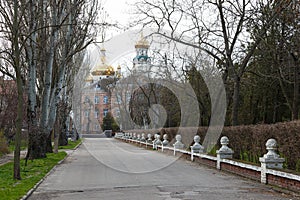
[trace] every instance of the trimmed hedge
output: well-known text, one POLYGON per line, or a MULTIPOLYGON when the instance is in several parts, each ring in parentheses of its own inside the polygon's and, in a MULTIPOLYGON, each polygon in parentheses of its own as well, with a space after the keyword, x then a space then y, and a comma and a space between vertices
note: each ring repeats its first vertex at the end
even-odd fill
MULTIPOLYGON (((218 142, 214 149, 219 149, 220 147, 219 141, 222 136, 227 136, 230 141, 229 145, 234 151, 234 158, 255 163, 259 163, 259 157, 263 156, 267 151, 266 150, 265 144, 268 139, 273 138, 277 140, 279 147, 279 154, 286 159, 284 167, 291 170, 300 171, 300 120, 294 121, 274 124, 270 125, 266 124, 241 126, 224 127, 220 136, 219 137, 218 142)), ((186 146, 190 146, 193 142, 193 138, 197 129, 197 133, 201 138, 201 142, 203 142, 208 128, 204 127, 192 128, 194 127, 185 127, 180 129, 178 128, 168 128, 145 130, 129 130, 125 132, 147 133, 145 134, 151 133, 152 135, 159 132, 160 135, 167 134, 171 143, 174 143, 176 134, 182 134, 182 141, 186 146)))

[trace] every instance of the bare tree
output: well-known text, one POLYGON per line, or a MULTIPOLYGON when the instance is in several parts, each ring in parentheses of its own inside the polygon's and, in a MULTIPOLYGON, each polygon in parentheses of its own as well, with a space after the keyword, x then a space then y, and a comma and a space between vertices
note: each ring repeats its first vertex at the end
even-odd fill
POLYGON ((21 22, 22 17, 24 13, 24 9, 21 2, 16 0, 12 1, 1 1, 0 13, 1 27, 0 34, 4 36, 2 39, 6 39, 9 41, 7 49, 2 50, 2 55, 6 54, 0 58, 5 60, 4 62, 8 64, 8 68, 14 69, 13 73, 8 72, 6 67, 1 69, 1 72, 8 76, 15 78, 16 83, 17 87, 17 93, 18 97, 17 106, 16 131, 15 138, 14 163, 14 179, 21 179, 20 168, 20 155, 21 137, 21 133, 23 122, 23 80, 24 76, 23 71, 21 57, 22 56, 20 43, 21 39, 21 33, 19 29, 21 22))
MULTIPOLYGON (((74 77, 78 70, 78 66, 75 67, 73 60, 76 55, 87 47, 93 40, 95 33, 91 29, 95 21, 97 12, 99 7, 96 0, 88 1, 83 0, 79 1, 54 1, 50 1, 49 8, 52 17, 49 23, 50 34, 47 34, 47 40, 49 45, 47 50, 48 54, 44 53, 40 55, 47 55, 44 64, 46 70, 41 69, 39 82, 41 83, 42 92, 41 99, 41 110, 40 127, 38 135, 32 138, 34 144, 30 148, 31 155, 28 156, 32 158, 44 157, 47 151, 51 151, 51 147, 49 139, 56 119, 57 107, 62 98, 66 92, 72 90, 73 87, 68 84, 72 83, 69 79, 74 77), (68 76, 67 73, 72 74, 72 76, 68 76), (38 145, 39 143, 39 148, 34 148, 38 145), (44 142, 48 140, 48 144, 44 142)), ((42 31, 41 38, 44 37, 42 31)))
POLYGON ((73 83, 69 80, 78 71, 78 67, 74 67, 74 59, 77 54, 85 49, 93 40, 96 33, 93 29, 99 7, 98 0, 63 1, 51 0, 52 1, 38 0, 20 1, 16 2, 9 0, 2 0, 1 5, 1 41, 7 48, 2 48, 1 59, 9 64, 1 66, 1 72, 12 78, 16 78, 19 89, 23 89, 23 86, 28 83, 27 89, 29 106, 28 109, 29 122, 31 129, 29 139, 28 157, 33 158, 45 157, 46 149, 46 140, 49 136, 55 122, 57 106, 61 98, 63 91, 72 90, 72 86, 68 85, 73 83), (17 70, 22 63, 22 67, 18 72, 17 70), (15 68, 14 72, 10 72, 13 67, 15 68), (68 77, 67 73, 74 74, 68 77), (17 3, 16 8, 13 3, 17 3))
POLYGON ((223 80, 226 85, 232 80, 234 84, 232 99, 232 125, 238 125, 238 113, 241 78, 245 72, 251 57, 272 23, 278 14, 289 5, 291 1, 281 1, 277 4, 272 4, 272 1, 254 1, 249 0, 235 1, 227 1, 219 0, 215 1, 207 0, 203 1, 191 0, 184 2, 172 0, 143 0, 135 4, 136 12, 138 20, 133 24, 141 24, 145 27, 156 27, 155 33, 163 36, 168 39, 197 49, 209 55, 223 73, 223 80), (261 23, 261 17, 266 17, 261 15, 262 9, 269 9, 270 13, 268 23, 261 23), (257 28, 255 33, 248 32, 248 28, 255 25, 257 28))

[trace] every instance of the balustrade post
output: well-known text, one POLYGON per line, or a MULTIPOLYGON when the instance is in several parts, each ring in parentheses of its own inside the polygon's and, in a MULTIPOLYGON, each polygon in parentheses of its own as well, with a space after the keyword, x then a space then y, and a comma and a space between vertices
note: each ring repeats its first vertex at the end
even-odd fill
POLYGON ((270 168, 281 169, 283 168, 283 164, 285 161, 285 159, 280 157, 277 153, 278 148, 277 141, 274 139, 268 139, 266 143, 266 148, 268 152, 262 157, 258 158, 261 163, 261 182, 265 184, 267 184, 267 169, 270 168))
POLYGON ((230 148, 228 147, 229 141, 228 137, 227 136, 223 136, 220 140, 220 142, 222 146, 219 150, 216 151, 217 155, 217 169, 221 169, 221 160, 224 159, 232 159, 234 151, 230 148))

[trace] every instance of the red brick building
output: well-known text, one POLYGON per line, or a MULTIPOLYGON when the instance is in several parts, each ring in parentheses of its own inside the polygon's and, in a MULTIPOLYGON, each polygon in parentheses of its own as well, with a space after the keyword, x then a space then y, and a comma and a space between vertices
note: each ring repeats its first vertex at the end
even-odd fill
POLYGON ((112 66, 107 65, 106 60, 105 49, 101 49, 101 63, 93 68, 91 72, 85 80, 86 84, 82 95, 81 104, 81 121, 82 133, 97 133, 101 132, 101 126, 104 118, 107 114, 112 112, 111 103, 111 97, 110 92, 108 87, 110 83, 117 81, 120 77, 120 66, 116 72, 112 66))

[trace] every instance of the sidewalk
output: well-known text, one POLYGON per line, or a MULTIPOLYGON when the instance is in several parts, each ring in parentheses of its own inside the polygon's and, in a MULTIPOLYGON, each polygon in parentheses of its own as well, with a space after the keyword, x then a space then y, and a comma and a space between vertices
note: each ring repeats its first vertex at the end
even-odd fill
MULTIPOLYGON (((13 161, 14 157, 14 153, 13 152, 2 156, 0 159, 0 166, 1 166, 9 162, 13 161)), ((27 151, 28 150, 22 150, 20 153, 21 158, 25 158, 27 151)))

